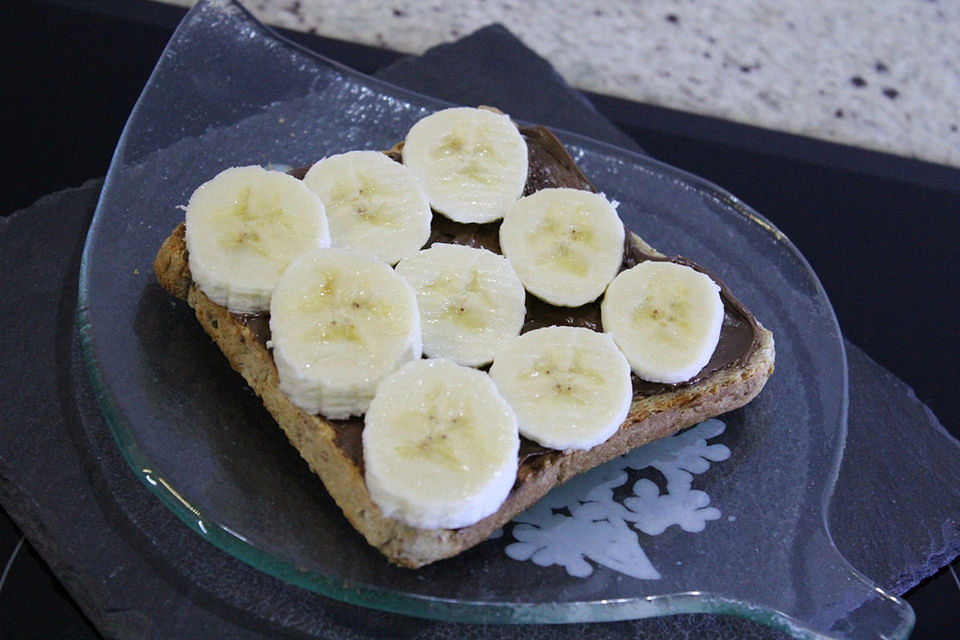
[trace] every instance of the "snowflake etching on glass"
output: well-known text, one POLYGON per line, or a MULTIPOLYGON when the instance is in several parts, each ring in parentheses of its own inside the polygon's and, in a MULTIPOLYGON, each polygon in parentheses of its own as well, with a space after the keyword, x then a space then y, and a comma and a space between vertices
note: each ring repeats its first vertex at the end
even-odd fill
POLYGON ((514 540, 506 546, 505 554, 517 561, 530 560, 540 566, 562 565, 571 576, 586 577, 593 573, 594 563, 638 579, 659 579, 661 574, 653 565, 642 548, 635 529, 649 535, 658 535, 674 524, 689 532, 703 532, 707 522, 721 517, 720 509, 710 505, 710 497, 703 491, 692 488, 693 476, 708 471, 711 463, 726 460, 731 454, 729 448, 721 444, 708 444, 708 440, 723 433, 726 425, 718 419, 710 419, 678 434, 646 445, 575 478, 550 492, 532 507, 514 519, 511 534, 514 540), (654 468, 665 478, 666 490, 663 494, 658 484, 647 478, 638 478, 630 488, 624 488, 629 479, 628 468, 637 471, 654 468))

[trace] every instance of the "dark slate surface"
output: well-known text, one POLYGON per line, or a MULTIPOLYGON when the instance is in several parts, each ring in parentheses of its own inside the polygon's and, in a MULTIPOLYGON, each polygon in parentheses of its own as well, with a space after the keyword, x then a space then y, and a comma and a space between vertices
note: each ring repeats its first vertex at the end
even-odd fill
MULTIPOLYGON (((688 615, 620 623, 527 627, 444 624, 356 608, 295 588, 250 568, 207 544, 172 515, 137 481, 120 454, 98 409, 81 358, 74 320, 78 265, 83 239, 99 189, 99 182, 44 198, 37 205, 0 222, 0 266, 7 331, 0 334, 0 382, 6 394, 0 432, 0 501, 98 628, 107 635, 121 638, 166 637, 520 638, 593 638, 650 636, 772 638, 782 635, 749 622, 719 616, 688 615)), ((960 458, 956 444, 907 388, 848 342, 851 378, 850 438, 830 517, 836 541, 852 563, 887 589, 900 593, 957 555, 960 538, 954 514, 960 513, 960 458)), ((533 57, 527 77, 517 72, 523 51, 507 32, 495 27, 424 56, 427 65, 437 54, 456 69, 455 56, 513 49, 509 76, 478 85, 476 77, 453 74, 468 81, 469 93, 457 94, 464 86, 431 77, 428 93, 464 104, 494 102, 518 118, 546 123, 624 144, 580 99, 565 100, 557 76, 543 76, 542 60, 533 57), (577 113, 591 125, 584 129, 568 116, 577 113), (545 84, 551 93, 541 93, 533 87, 545 84), (552 95, 551 100, 529 100, 537 95, 552 95)), ((383 77, 399 83, 418 74, 415 61, 405 61, 383 72, 383 77)))

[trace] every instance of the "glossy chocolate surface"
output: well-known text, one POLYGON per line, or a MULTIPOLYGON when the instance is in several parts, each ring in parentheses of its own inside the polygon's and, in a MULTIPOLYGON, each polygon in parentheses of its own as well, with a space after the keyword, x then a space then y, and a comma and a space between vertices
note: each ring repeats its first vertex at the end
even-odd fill
MULTIPOLYGON (((708 364, 694 377, 682 383, 668 384, 646 381, 631 373, 634 395, 648 396, 693 384, 721 369, 742 363, 754 347, 758 338, 758 327, 755 319, 718 279, 701 267, 682 257, 667 258, 642 252, 632 241, 627 231, 621 271, 647 260, 667 260, 692 267, 707 274, 720 285, 725 314, 719 342, 708 364)), ((564 187, 596 191, 557 137, 544 126, 520 127, 528 148, 528 175, 524 195, 546 188, 564 187)), ((522 332, 554 325, 579 326, 602 332, 600 300, 575 308, 553 306, 528 293, 526 301, 527 312, 522 332)), ((431 234, 425 247, 437 243, 450 243, 482 248, 499 253, 499 221, 485 224, 459 224, 435 212, 431 226, 431 234)), ((329 421, 336 429, 338 446, 362 469, 362 439, 363 417, 329 421)), ((252 329, 257 339, 266 343, 270 335, 268 314, 241 315, 241 321, 252 329)), ((520 466, 541 462, 535 459, 553 451, 521 437, 520 466)), ((402 143, 386 153, 396 161, 402 161, 402 143)), ((301 180, 308 168, 297 168, 288 172, 301 180)), ((520 480, 525 475, 521 467, 520 480)))

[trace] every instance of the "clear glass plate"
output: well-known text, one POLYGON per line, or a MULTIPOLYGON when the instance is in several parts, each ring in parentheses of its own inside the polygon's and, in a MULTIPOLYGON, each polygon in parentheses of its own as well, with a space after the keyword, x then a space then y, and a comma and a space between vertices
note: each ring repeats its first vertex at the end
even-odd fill
POLYGON ((743 616, 801 636, 903 638, 914 620, 907 604, 878 590, 838 554, 826 526, 826 511, 844 446, 847 399, 846 363, 840 332, 826 295, 803 257, 773 225, 732 196, 705 181, 649 159, 588 139, 558 132, 588 176, 619 205, 626 224, 660 250, 687 256, 715 271, 773 333, 777 342, 777 370, 760 396, 745 408, 721 417, 726 429, 717 441, 730 449, 730 457, 694 481, 724 515, 696 534, 672 527, 658 535, 637 534, 644 553, 658 569, 658 579, 638 579, 595 563, 587 577, 572 577, 563 568, 513 560, 504 553, 511 536, 490 540, 459 556, 415 571, 391 567, 351 527, 254 396, 199 327, 187 305, 173 300, 155 282, 150 265, 161 242, 184 217, 181 209, 196 186, 227 166, 273 163, 302 166, 335 151, 390 148, 418 118, 445 105, 355 73, 279 39, 232 2, 199 3, 179 26, 133 111, 117 149, 85 247, 81 274, 79 315, 86 361, 102 406, 123 452, 138 476, 182 520, 216 546, 259 569, 332 598, 409 615, 464 622, 539 622, 604 621, 687 612, 721 612, 743 616))

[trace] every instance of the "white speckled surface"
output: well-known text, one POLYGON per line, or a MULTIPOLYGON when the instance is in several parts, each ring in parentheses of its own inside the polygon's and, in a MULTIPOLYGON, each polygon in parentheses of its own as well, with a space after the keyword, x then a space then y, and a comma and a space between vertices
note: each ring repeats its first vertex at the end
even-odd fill
MULTIPOLYGON (((550 61, 567 81, 578 88, 686 111, 960 167, 960 2, 953 0, 792 0, 686 0, 575 2, 540 0, 466 0, 462 2, 387 0, 241 0, 242 4, 264 22, 320 35, 417 54, 436 44, 454 40, 492 22, 502 23, 528 46, 550 61)), ((193 0, 162 0, 186 6, 193 0)))

